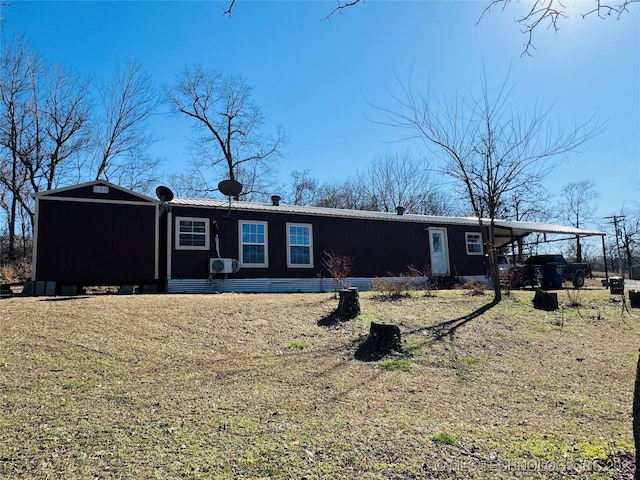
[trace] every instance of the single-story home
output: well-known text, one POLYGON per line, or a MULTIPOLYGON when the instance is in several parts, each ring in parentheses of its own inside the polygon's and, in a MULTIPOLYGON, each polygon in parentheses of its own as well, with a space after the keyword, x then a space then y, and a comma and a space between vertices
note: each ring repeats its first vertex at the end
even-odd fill
MULTIPOLYGON (((333 290, 333 281, 323 263, 328 254, 352 259, 349 284, 366 290, 375 278, 402 275, 410 266, 436 277, 456 276, 465 279, 485 280, 488 269, 478 218, 404 214, 401 209, 394 213, 314 207, 281 204, 276 196, 270 204, 230 200, 178 198, 158 200, 104 181, 95 181, 37 193, 32 278, 34 282, 55 282, 59 291, 61 285, 145 285, 169 292, 316 292, 333 290)), ((598 232, 546 224, 497 220, 497 247, 502 247, 533 232, 573 235, 604 235, 598 232)))

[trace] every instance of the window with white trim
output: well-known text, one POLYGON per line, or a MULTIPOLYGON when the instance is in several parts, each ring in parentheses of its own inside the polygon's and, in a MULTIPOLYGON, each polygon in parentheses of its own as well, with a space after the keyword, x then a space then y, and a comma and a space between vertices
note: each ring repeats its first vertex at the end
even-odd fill
POLYGON ((287 223, 287 266, 290 268, 313 268, 312 232, 312 226, 309 224, 303 224, 287 223))
POLYGON ((188 217, 176 217, 176 249, 181 250, 209 250, 209 219, 188 217))
POLYGON ((483 253, 482 235, 480 233, 476 233, 466 232, 465 235, 466 247, 466 251, 467 255, 482 255, 483 253))
POLYGON ((267 222, 247 221, 239 221, 240 255, 240 264, 245 266, 256 267, 268 267, 267 222))

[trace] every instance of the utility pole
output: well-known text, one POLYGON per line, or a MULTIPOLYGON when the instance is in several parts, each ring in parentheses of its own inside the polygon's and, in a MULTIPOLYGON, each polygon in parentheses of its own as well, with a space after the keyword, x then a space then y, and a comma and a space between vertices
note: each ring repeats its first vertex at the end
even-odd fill
POLYGON ((612 220, 608 223, 612 223, 614 226, 616 238, 616 243, 617 251, 619 266, 619 274, 622 278, 624 276, 623 271, 623 266, 622 261, 621 250, 619 240, 619 234, 618 223, 623 220, 624 220, 625 216, 618 216, 614 215, 614 216, 604 218, 612 220))

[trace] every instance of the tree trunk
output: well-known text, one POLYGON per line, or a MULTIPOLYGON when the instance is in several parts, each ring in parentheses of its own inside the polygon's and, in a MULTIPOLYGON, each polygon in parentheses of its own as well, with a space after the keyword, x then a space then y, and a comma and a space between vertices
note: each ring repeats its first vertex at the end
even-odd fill
POLYGON ((577 250, 576 255, 577 257, 576 262, 580 263, 583 261, 582 258, 582 247, 579 234, 576 237, 576 244, 577 250))
POLYGON ((339 290, 339 303, 335 313, 336 317, 342 320, 348 320, 356 318, 360 313, 359 296, 357 287, 348 287, 350 288, 339 290))
POLYGON ((488 254, 490 277, 492 282, 494 293, 494 301, 497 303, 501 301, 501 295, 500 274, 497 257, 497 251, 495 247, 495 227, 493 219, 492 219, 489 226, 484 226, 486 240, 485 247, 488 254))

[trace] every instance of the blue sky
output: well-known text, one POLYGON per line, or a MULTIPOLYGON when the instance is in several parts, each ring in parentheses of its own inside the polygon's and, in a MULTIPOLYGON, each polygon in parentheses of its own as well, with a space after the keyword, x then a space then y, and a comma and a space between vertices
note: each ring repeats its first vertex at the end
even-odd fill
MULTIPOLYGON (((370 104, 392 106, 391 92, 398 92, 398 82, 411 78, 415 92, 429 90, 435 99, 479 93, 483 67, 491 86, 497 88, 510 70, 513 108, 522 110, 539 102, 553 107, 553 121, 567 130, 595 115, 606 122, 605 132, 560 160, 545 184, 552 194, 571 181, 594 180, 600 196, 599 217, 618 213, 622 207, 637 208, 640 201, 640 9, 637 5, 619 20, 579 17, 593 2, 568 1, 570 18, 561 23, 559 32, 541 29, 534 38, 534 57, 521 56, 526 39, 513 20, 524 6, 515 2, 504 12, 496 10, 477 23, 486 1, 367 1, 323 20, 335 5, 334 1, 236 1, 232 18, 221 15, 228 2, 204 1, 104 1, 15 1, 15 7, 3 9, 2 37, 24 34, 34 50, 47 59, 98 77, 112 75, 116 62, 136 58, 159 86, 173 81, 180 68, 197 63, 230 74, 243 74, 254 87, 254 96, 267 118, 267 131, 281 123, 289 138, 285 157, 277 166, 279 181, 285 185, 292 170, 307 170, 322 181, 337 181, 366 168, 374 157, 415 147, 399 140, 399 132, 370 121, 376 114, 370 104)), ((153 134, 161 138, 154 148, 155 154, 164 158, 163 175, 185 171, 190 123, 187 119, 160 114, 153 122, 153 134)))

